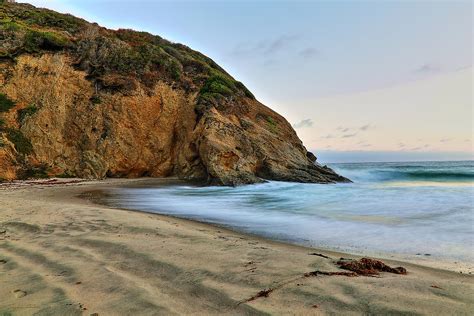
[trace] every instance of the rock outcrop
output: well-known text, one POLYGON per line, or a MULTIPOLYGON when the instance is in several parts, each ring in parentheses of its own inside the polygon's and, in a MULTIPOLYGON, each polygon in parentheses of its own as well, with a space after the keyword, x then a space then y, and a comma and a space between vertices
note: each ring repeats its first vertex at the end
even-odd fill
POLYGON ((125 30, 112 31, 71 16, 23 4, 2 3, 0 14, 0 178, 7 180, 32 177, 73 176, 88 178, 149 176, 154 177, 178 176, 182 178, 204 180, 211 184, 234 185, 272 180, 329 183, 348 180, 315 162, 317 158, 306 150, 289 123, 284 118, 256 100, 243 84, 235 80, 209 58, 181 44, 175 44, 148 33, 125 30))

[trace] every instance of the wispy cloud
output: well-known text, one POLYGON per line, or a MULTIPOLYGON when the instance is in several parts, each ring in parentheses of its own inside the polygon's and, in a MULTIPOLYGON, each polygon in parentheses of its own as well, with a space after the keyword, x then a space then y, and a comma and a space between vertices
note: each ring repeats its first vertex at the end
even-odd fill
POLYGON ((348 127, 340 126, 336 128, 336 131, 343 132, 341 133, 346 133, 353 130, 362 131, 366 131, 373 128, 374 126, 371 124, 366 124, 359 127, 348 127))
POLYGON ((231 54, 231 55, 240 57, 247 56, 264 55, 267 57, 272 56, 285 49, 291 46, 299 37, 298 35, 292 35, 284 34, 272 39, 267 39, 261 40, 257 42, 248 42, 242 43, 235 47, 231 54))
POLYGON ((367 124, 365 125, 364 125, 360 127, 359 128, 360 131, 366 131, 371 128, 372 128, 371 124, 367 124))
POLYGON ((267 43, 263 43, 264 45, 264 53, 268 55, 269 54, 273 54, 289 46, 295 41, 299 38, 295 35, 282 35, 277 38, 267 43))
POLYGON ((299 55, 302 57, 306 59, 312 59, 320 55, 320 51, 313 47, 307 47, 299 52, 299 55))
POLYGON ((340 126, 336 128, 336 131, 339 131, 343 133, 346 133, 351 130, 349 129, 351 128, 340 126))
POLYGON ((353 133, 349 134, 345 134, 340 137, 344 138, 349 138, 354 137, 358 134, 356 133, 353 133))
POLYGON ((323 136, 319 137, 322 139, 330 139, 335 137, 335 136, 331 134, 328 134, 323 136))
POLYGON ((304 119, 299 122, 294 124, 293 123, 293 128, 297 129, 301 128, 305 128, 312 127, 314 123, 311 119, 304 119))
POLYGON ((411 148, 410 150, 415 151, 425 149, 429 147, 429 144, 424 144, 423 146, 419 146, 411 148))
POLYGON ((443 138, 445 139, 441 139, 440 142, 443 143, 449 142, 453 139, 449 138, 443 138))
POLYGON ((415 71, 412 72, 423 74, 427 74, 439 72, 441 70, 439 66, 435 64, 431 63, 426 63, 421 65, 417 68, 413 70, 415 71))

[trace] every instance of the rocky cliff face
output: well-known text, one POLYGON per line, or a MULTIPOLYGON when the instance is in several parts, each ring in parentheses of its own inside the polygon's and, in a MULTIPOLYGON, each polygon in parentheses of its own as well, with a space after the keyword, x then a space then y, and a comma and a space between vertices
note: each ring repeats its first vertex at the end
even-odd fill
POLYGON ((204 180, 211 184, 234 185, 259 182, 265 179, 326 183, 348 180, 315 163, 316 158, 306 150, 290 125, 285 119, 256 100, 243 84, 235 80, 209 58, 183 45, 171 43, 157 36, 129 30, 112 31, 73 17, 23 4, 3 3, 0 13, 0 177, 7 180, 31 177, 62 176, 76 176, 86 178, 151 176, 156 177, 177 176, 183 178, 204 180))

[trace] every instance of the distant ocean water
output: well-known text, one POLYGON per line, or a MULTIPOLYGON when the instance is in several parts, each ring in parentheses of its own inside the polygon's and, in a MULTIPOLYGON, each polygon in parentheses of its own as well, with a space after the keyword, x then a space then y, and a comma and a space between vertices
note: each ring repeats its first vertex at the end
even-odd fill
POLYGON ((454 259, 474 263, 474 161, 454 162, 370 163, 328 164, 337 172, 351 179, 355 183, 326 185, 275 182, 237 187, 201 187, 181 184, 156 187, 130 187, 114 190, 107 196, 107 203, 126 208, 170 215, 219 224, 266 237, 305 245, 361 254, 376 253, 410 255, 430 254, 433 258, 454 259))

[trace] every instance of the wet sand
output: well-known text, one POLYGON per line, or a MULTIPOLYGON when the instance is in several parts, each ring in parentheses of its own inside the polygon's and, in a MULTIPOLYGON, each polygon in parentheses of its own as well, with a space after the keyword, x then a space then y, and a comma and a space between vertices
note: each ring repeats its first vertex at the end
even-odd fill
POLYGON ((196 315, 225 314, 239 315, 268 314, 316 315, 323 314, 415 314, 469 315, 474 308, 474 276, 408 263, 384 260, 388 265, 405 267, 408 271, 407 276, 382 272, 379 277, 328 275, 304 276, 311 271, 342 272, 335 263, 340 257, 356 259, 360 257, 271 241, 209 225, 171 217, 116 209, 96 204, 85 198, 93 192, 138 180, 107 180, 64 184, 28 184, 0 186, 0 314, 27 315, 37 313, 45 315, 73 315, 78 314, 119 315, 192 314, 196 315))

